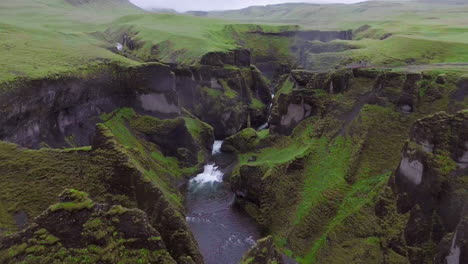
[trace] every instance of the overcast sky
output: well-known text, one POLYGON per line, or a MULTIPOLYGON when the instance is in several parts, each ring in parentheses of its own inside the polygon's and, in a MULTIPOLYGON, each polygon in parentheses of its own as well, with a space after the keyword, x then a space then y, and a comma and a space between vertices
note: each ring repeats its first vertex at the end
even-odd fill
POLYGON ((133 3, 143 8, 148 8, 152 7, 176 9, 177 11, 184 12, 190 10, 201 10, 205 11, 210 10, 221 10, 238 9, 250 6, 257 5, 261 5, 276 4, 290 2, 300 2, 323 3, 351 3, 362 2, 366 0, 129 0, 133 3))

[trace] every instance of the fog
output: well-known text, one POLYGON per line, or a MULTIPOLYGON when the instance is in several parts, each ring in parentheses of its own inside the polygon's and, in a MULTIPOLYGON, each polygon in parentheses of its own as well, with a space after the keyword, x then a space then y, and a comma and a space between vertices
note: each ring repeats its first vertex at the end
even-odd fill
POLYGON ((244 8, 249 6, 258 5, 262 5, 297 2, 324 3, 353 3, 362 2, 366 0, 294 0, 226 0, 157 0, 129 0, 133 3, 143 8, 163 8, 174 9, 180 12, 183 12, 191 10, 209 11, 210 10, 220 10, 237 9, 244 8))

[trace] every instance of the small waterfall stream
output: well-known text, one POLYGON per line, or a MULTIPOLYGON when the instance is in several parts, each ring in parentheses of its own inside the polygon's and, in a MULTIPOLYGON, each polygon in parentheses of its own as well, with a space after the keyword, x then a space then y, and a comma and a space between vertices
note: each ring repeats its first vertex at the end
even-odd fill
MULTIPOLYGON (((267 120, 267 122, 259 127, 258 126, 257 131, 265 130, 265 129, 269 128, 269 124, 272 112, 273 104, 273 100, 269 107, 269 114, 267 120)), ((272 97, 272 101, 273 99, 274 101, 275 95, 273 92, 271 96, 272 97)))
POLYGON ((256 240, 260 238, 259 228, 253 220, 243 211, 234 205, 234 195, 230 189, 229 185, 223 181, 224 175, 230 171, 234 160, 232 156, 221 152, 222 141, 215 141, 213 148, 213 156, 208 164, 204 166, 204 171, 192 179, 189 183, 186 198, 187 220, 196 239, 207 264, 237 264, 248 249, 254 245, 256 240))

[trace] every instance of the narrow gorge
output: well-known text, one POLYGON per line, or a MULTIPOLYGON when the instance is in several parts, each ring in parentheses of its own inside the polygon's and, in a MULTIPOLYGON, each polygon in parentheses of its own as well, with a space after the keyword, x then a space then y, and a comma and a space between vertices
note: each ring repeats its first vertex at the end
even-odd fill
MULTIPOLYGON (((27 21, 10 25, 0 17, 0 34, 13 34, 20 39, 27 33, 54 40, 56 51, 43 46, 25 59, 16 60, 22 71, 3 63, 0 72, 0 263, 61 263, 294 264, 298 263, 457 264, 468 262, 468 71, 462 57, 467 45, 444 51, 448 44, 435 44, 425 54, 407 55, 416 50, 433 35, 426 33, 422 39, 398 41, 416 32, 416 26, 408 33, 398 33, 386 22, 362 21, 354 16, 369 9, 388 10, 401 5, 373 1, 349 5, 290 4, 254 7, 239 11, 191 12, 184 14, 153 13, 139 9, 126 0, 46 0, 47 4, 21 2, 0 5, 5 10, 25 10, 30 4, 57 18, 66 13, 66 22, 50 31, 53 23, 36 25, 27 21), (340 21, 353 17, 352 27, 322 24, 330 9, 337 13, 347 11, 340 21), (62 64, 47 62, 51 68, 37 61, 49 51, 50 60, 68 60, 62 64), (305 15, 308 22, 297 26, 289 13, 305 15), (68 61, 71 50, 77 51, 74 65, 68 61), (102 16, 89 21, 91 12, 104 12, 102 16), (437 57, 436 50, 445 56, 455 56, 446 61, 437 57), (270 16, 278 20, 286 25, 271 24, 270 16), (395 46, 402 47, 397 51, 382 52, 395 46), (246 24, 258 19, 266 24, 246 24)), ((417 8, 415 12, 429 12, 418 3, 400 3, 405 8, 417 8)), ((18 47, 0 40, 1 47, 15 52, 18 47)), ((36 45, 34 41, 26 40, 23 48, 36 45)), ((451 27, 450 34, 460 33, 451 27)))

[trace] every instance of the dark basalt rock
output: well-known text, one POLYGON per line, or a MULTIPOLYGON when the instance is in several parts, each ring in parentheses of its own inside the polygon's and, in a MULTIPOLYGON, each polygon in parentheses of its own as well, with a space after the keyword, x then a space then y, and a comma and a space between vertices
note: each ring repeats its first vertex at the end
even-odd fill
POLYGON ((284 263, 282 255, 279 252, 274 243, 273 239, 270 235, 269 237, 264 238, 257 241, 257 244, 244 255, 240 263, 241 264, 282 264, 284 263))

